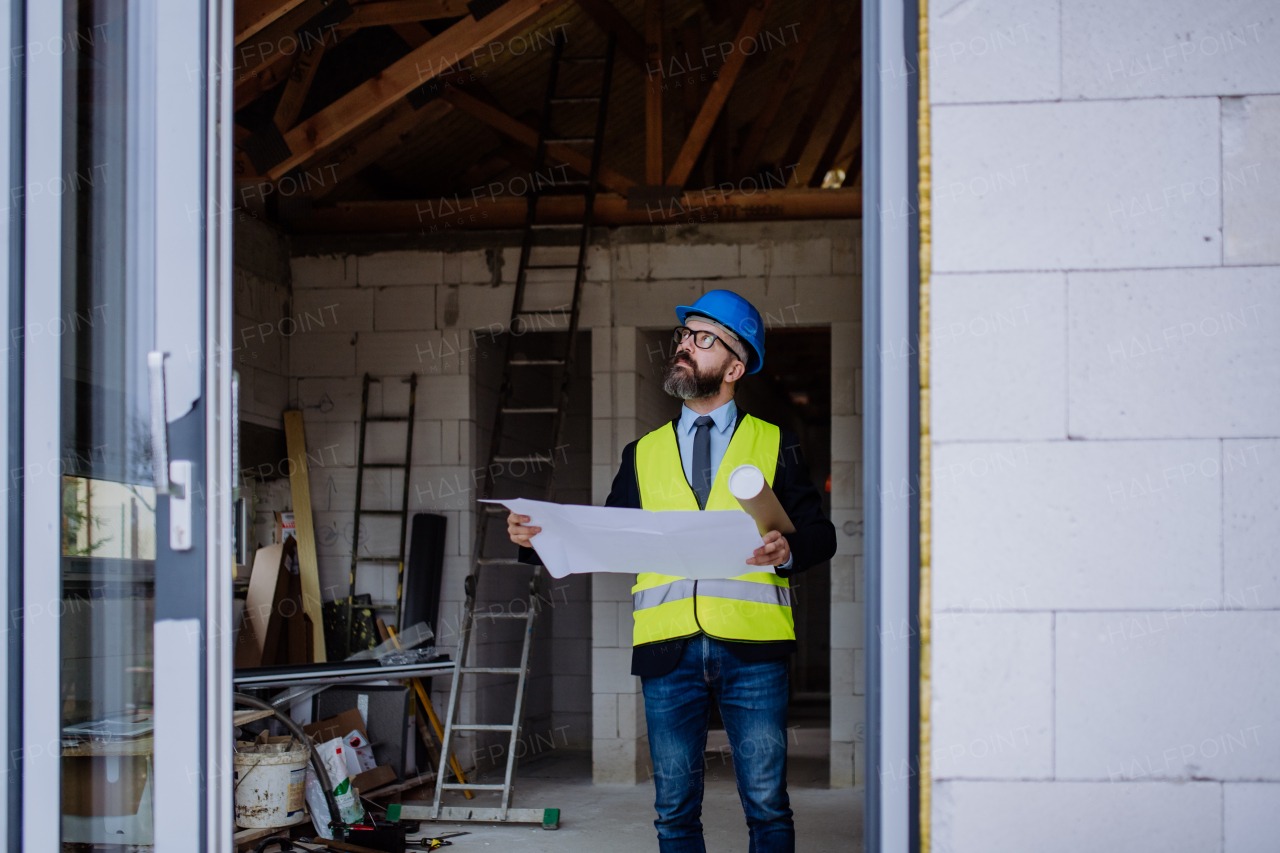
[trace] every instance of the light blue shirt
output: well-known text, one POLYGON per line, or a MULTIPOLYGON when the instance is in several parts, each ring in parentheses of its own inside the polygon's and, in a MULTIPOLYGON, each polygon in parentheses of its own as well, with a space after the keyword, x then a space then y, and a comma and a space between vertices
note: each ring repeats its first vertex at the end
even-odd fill
MULTIPOLYGON (((713 423, 709 432, 710 447, 711 481, 712 485, 731 440, 738 415, 736 404, 733 399, 709 413, 713 423)), ((693 450, 694 440, 697 428, 694 422, 701 416, 686 405, 682 407, 681 415, 676 427, 679 450, 683 469, 687 482, 692 483, 693 450)), ((788 561, 777 568, 790 568, 793 557, 788 557, 788 561)))

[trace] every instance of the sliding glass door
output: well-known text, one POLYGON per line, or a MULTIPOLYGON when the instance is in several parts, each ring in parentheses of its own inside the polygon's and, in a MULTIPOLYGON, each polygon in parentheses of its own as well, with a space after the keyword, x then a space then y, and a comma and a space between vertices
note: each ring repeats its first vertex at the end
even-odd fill
POLYGON ((209 72, 209 47, 222 39, 222 10, 199 0, 42 0, 26 5, 23 324, 23 489, 22 848, 28 851, 149 847, 177 852, 222 847, 220 812, 229 811, 222 731, 230 732, 225 604, 229 594, 229 369, 215 358, 225 321, 224 224, 220 219, 225 153, 218 141, 220 80, 209 72))

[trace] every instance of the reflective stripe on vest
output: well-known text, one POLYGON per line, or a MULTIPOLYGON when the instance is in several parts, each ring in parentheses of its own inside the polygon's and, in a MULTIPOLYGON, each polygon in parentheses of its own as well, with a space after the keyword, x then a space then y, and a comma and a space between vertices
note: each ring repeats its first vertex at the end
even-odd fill
MULTIPOLYGON (((695 581, 657 572, 640 573, 633 589, 634 644, 639 645, 703 633, 726 640, 763 642, 795 639, 788 581, 770 572, 754 571, 729 579, 695 581)), ((641 438, 636 447, 636 472, 642 507, 651 510, 698 510, 697 500, 684 474, 674 425, 669 423, 641 438)), ((705 511, 740 510, 740 506, 727 489, 728 473, 741 464, 752 463, 762 470, 770 487, 776 470, 781 435, 778 427, 747 415, 741 415, 715 478, 705 511)))

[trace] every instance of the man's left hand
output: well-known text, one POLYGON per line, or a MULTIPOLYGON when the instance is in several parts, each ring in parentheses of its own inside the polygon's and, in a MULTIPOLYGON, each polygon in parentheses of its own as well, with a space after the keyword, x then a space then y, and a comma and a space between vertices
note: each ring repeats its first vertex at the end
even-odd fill
POLYGON ((763 546, 754 550, 753 557, 745 562, 750 565, 761 566, 780 566, 787 562, 791 556, 789 544, 786 538, 778 531, 771 531, 763 537, 763 546))

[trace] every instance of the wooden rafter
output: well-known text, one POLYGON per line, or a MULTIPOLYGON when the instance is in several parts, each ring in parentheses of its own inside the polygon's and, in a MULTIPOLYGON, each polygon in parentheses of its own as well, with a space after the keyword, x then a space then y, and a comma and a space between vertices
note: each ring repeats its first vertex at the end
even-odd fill
MULTIPOLYGON (((487 124, 506 136, 529 147, 536 147, 538 140, 537 129, 511 116, 497 107, 467 92, 457 89, 447 89, 441 97, 459 109, 487 124)), ((565 144, 547 144, 546 149, 547 155, 566 164, 575 171, 583 175, 590 175, 590 157, 565 144)), ((602 165, 599 169, 599 181, 601 185, 617 193, 625 194, 636 183, 602 165)))
MULTIPOLYGON (((601 226, 693 222, 758 221, 859 218, 862 212, 862 194, 853 190, 774 189, 749 192, 702 191, 685 194, 677 203, 665 204, 649 209, 628 209, 626 199, 615 193, 596 195, 592 221, 601 226)), ((519 227, 524 224, 527 213, 527 199, 521 196, 477 197, 460 194, 453 197, 408 201, 350 202, 315 209, 310 217, 292 222, 293 230, 308 233, 390 233, 519 227)), ((573 196, 546 196, 539 203, 539 221, 550 223, 580 222, 584 212, 584 199, 573 196)))
POLYGON ((760 110, 752 123, 746 139, 740 148, 734 167, 734 180, 740 180, 754 167, 761 148, 811 44, 819 31, 832 0, 817 0, 795 44, 786 54, 774 83, 764 100, 760 110))
POLYGON ((837 41, 832 55, 829 59, 808 102, 806 109, 793 131, 788 147, 779 165, 786 169, 797 166, 835 89, 833 82, 840 77, 844 67, 858 55, 860 50, 861 15, 855 10, 851 15, 837 41))
MULTIPOLYGON (((832 168, 861 111, 861 79, 855 68, 854 81, 854 90, 833 128, 832 132, 810 175, 807 183, 809 187, 821 187, 826 175, 832 168)), ((803 180, 798 174, 797 179, 803 180)))
POLYGON ((322 175, 324 183, 311 189, 311 195, 315 200, 326 196, 340 183, 353 177, 375 163, 405 140, 421 126, 437 121, 453 109, 452 105, 440 98, 415 111, 406 99, 400 101, 375 122, 371 132, 338 148, 330 157, 328 174, 322 175))
POLYGON ((273 119, 277 127, 282 133, 287 131, 293 127, 301 113, 304 102, 314 80, 322 57, 325 51, 325 43, 321 41, 310 45, 298 55, 290 73, 273 119))
POLYGON ((663 0, 645 0, 645 43, 646 53, 645 126, 646 134, 645 173, 646 185, 655 186, 662 184, 664 172, 663 152, 662 93, 664 82, 662 71, 663 31, 663 0))
POLYGON ((239 44, 256 34, 305 0, 236 0, 234 14, 235 44, 239 44))
POLYGON ((593 19, 602 30, 617 33, 617 49, 644 71, 646 60, 646 40, 616 8, 607 0, 577 0, 578 5, 593 19))
POLYGON ((340 29, 355 29, 368 26, 389 25, 463 16, 469 14, 465 0, 384 0, 384 2, 367 2, 355 7, 353 14, 340 24, 340 29))
POLYGON ((473 49, 502 38, 509 33, 531 23, 541 14, 560 5, 565 0, 510 0, 479 21, 469 17, 461 20, 297 126, 283 136, 289 155, 268 170, 268 176, 274 179, 312 158, 321 149, 347 138, 399 100, 463 60, 473 49))
POLYGON ((327 8, 326 0, 303 0, 288 11, 257 32, 253 38, 238 42, 233 55, 233 69, 238 79, 252 75, 265 65, 278 62, 282 56, 290 60, 313 41, 332 41, 334 25, 322 21, 311 27, 311 22, 327 8))
POLYGON ((747 55, 742 45, 744 41, 751 41, 757 36, 772 0, 755 0, 748 9, 733 43, 734 47, 712 86, 693 126, 673 165, 665 184, 673 186, 683 186, 703 149, 726 102, 747 55))

